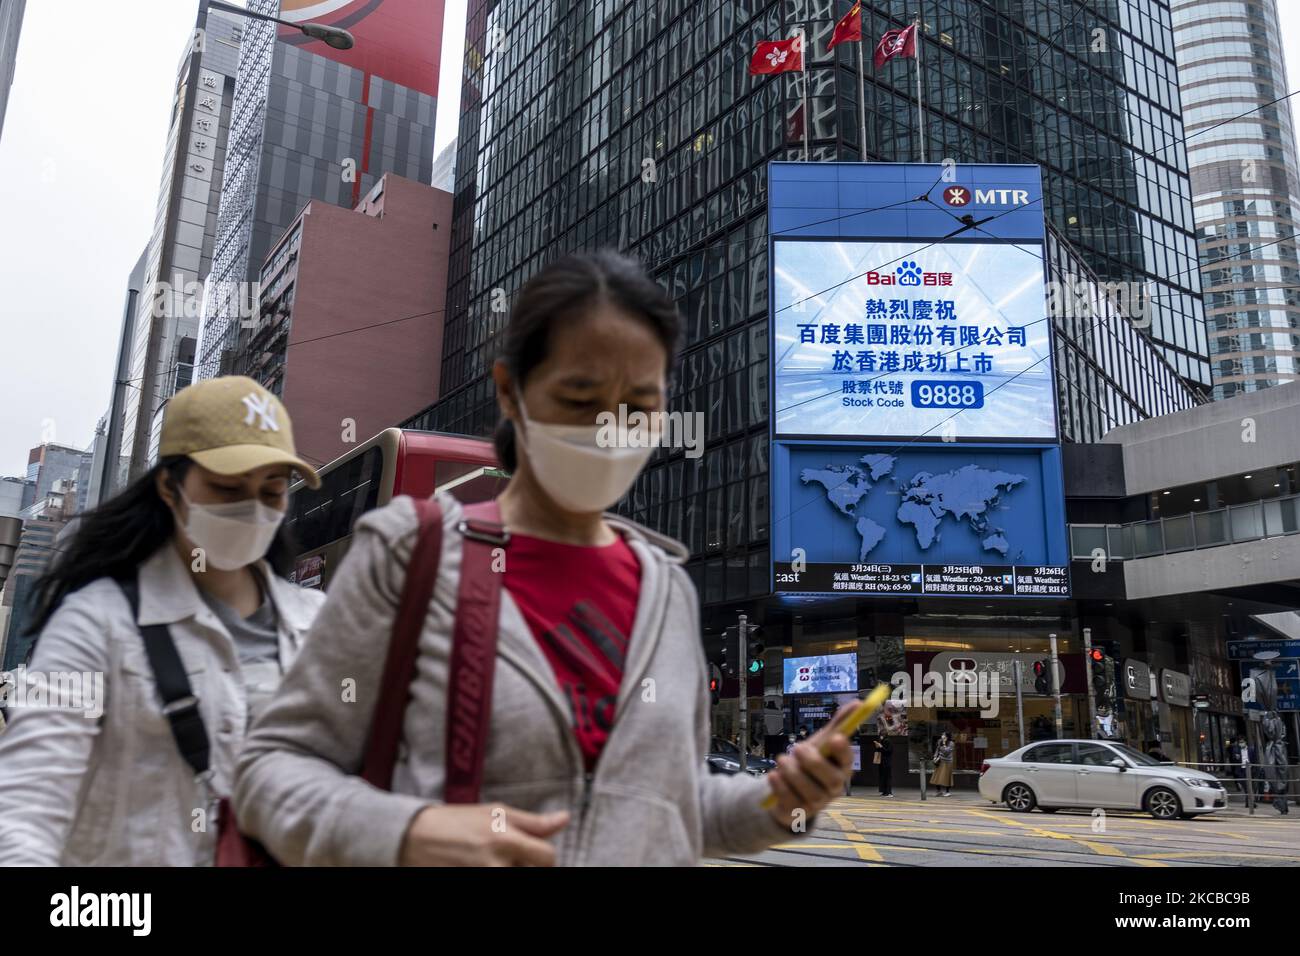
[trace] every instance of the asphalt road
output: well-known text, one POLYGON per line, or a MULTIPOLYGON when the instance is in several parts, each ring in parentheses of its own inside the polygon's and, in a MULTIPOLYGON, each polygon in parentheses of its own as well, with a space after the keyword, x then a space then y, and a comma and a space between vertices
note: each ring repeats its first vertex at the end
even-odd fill
POLYGON ((966 792, 922 802, 915 792, 888 799, 874 795, 841 798, 818 817, 810 835, 753 856, 708 860, 709 865, 820 866, 1086 866, 1130 867, 1293 866, 1300 864, 1300 807, 1284 819, 1265 804, 1250 818, 1241 809, 1201 816, 1191 820, 1159 821, 1143 813, 1111 812, 1096 818, 1086 811, 1016 813, 966 792))

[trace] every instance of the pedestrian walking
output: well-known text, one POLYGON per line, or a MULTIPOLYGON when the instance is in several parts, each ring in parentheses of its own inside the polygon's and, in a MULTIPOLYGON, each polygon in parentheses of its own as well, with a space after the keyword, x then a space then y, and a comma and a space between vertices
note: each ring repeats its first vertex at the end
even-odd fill
POLYGON ((1248 747, 1244 737, 1238 737, 1232 741, 1228 751, 1229 771, 1239 792, 1245 794, 1247 791, 1246 774, 1246 763, 1250 757, 1248 747))
POLYGON ((873 762, 876 766, 878 771, 879 794, 884 797, 892 797, 892 773, 893 749, 888 738, 881 736, 876 736, 872 738, 873 756, 873 762))
POLYGON ((220 377, 189 386, 170 398, 161 428, 158 463, 121 493, 83 516, 71 538, 36 587, 35 649, 25 677, 37 681, 58 677, 63 691, 43 706, 15 706, 0 744, 0 865, 212 865, 216 853, 217 804, 232 788, 237 754, 250 722, 270 697, 325 599, 322 592, 298 588, 286 579, 295 557, 282 525, 294 470, 318 487, 315 471, 295 454, 290 418, 278 399, 248 377, 220 377))
POLYGON ((939 788, 938 797, 950 796, 953 783, 953 766, 954 746, 950 734, 944 730, 937 741, 933 757, 934 767, 930 780, 930 784, 939 788))
POLYGON ((632 261, 610 252, 565 257, 538 272, 516 296, 493 371, 503 421, 497 433, 498 458, 512 477, 498 500, 464 507, 447 494, 425 503, 401 497, 363 517, 302 656, 251 735, 239 768, 235 802, 242 826, 284 864, 609 865, 694 864, 703 856, 754 852, 815 828, 807 821, 839 795, 852 762, 846 735, 825 730, 806 739, 763 776, 706 774, 709 704, 698 600, 680 544, 607 511, 629 491, 657 442, 652 415, 662 411, 681 321, 672 298, 632 261), (340 699, 340 681, 351 681, 352 699, 340 699))

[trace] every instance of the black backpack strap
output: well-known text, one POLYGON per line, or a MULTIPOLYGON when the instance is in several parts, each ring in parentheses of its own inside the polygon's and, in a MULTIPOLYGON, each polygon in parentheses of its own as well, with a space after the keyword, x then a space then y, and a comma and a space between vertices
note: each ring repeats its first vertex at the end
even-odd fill
MULTIPOLYGON (((168 721, 180 754, 197 776, 204 776, 210 768, 210 741, 199 710, 199 700, 194 694, 185 669, 167 625, 138 626, 162 703, 162 710, 168 721)), ((133 622, 139 619, 139 590, 137 580, 133 579, 117 581, 130 605, 133 622)))

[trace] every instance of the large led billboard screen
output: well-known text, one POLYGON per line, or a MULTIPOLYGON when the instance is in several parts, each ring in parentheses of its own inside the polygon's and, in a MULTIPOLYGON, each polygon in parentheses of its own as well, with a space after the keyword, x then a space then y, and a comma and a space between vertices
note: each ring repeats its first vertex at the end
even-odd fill
POLYGON ((783 660, 783 688, 785 694, 805 694, 855 692, 858 688, 857 655, 853 653, 837 654, 790 658, 783 660))
POLYGON ((938 440, 1007 438, 1049 440, 1056 438, 1050 332, 1044 317, 1045 290, 1040 246, 1033 244, 958 240, 918 250, 916 241, 804 240, 777 238, 773 244, 774 354, 774 432, 777 436, 928 437, 938 440))
POLYGON ((771 525, 774 593, 797 594, 1067 598, 1069 558, 1057 418, 1052 330, 1047 311, 1041 176, 1036 166, 860 163, 773 163, 769 165, 771 525))
POLYGON ((773 551, 777 558, 773 583, 777 593, 850 593, 864 595, 1018 596, 1056 597, 1068 595, 1068 550, 1061 507, 1060 451, 1056 446, 953 443, 940 445, 783 442, 773 448, 772 472, 784 479, 773 491, 773 551))

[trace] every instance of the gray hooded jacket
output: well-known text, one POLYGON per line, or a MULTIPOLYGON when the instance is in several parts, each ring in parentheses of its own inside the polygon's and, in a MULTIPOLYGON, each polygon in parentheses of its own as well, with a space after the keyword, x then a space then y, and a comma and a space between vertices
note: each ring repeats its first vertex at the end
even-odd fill
MULTIPOLYGON (((755 852, 793 836, 758 805, 770 788, 760 779, 709 775, 705 760, 709 734, 709 704, 696 594, 681 564, 686 552, 677 543, 611 515, 609 522, 632 547, 641 565, 641 590, 612 730, 593 772, 586 774, 567 706, 542 651, 509 593, 503 589, 482 800, 536 812, 570 811, 570 823, 554 838, 560 865, 694 865, 703 855, 755 852)), ((423 632, 391 793, 370 786, 358 773, 418 521, 412 499, 402 497, 363 518, 302 652, 249 737, 238 767, 235 802, 242 830, 261 840, 281 862, 292 865, 395 865, 408 824, 421 809, 441 803, 444 775, 446 685, 461 555, 460 504, 444 494, 444 534, 439 575, 423 632)))

